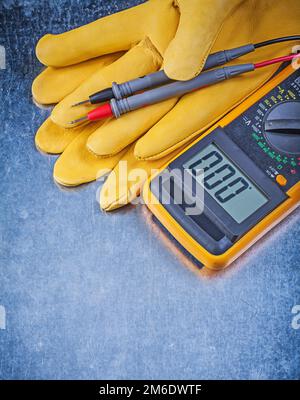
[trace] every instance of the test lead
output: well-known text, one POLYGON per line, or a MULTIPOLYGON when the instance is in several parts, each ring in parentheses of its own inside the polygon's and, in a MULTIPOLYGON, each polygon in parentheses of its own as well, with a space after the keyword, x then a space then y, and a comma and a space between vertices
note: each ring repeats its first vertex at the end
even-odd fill
MULTIPOLYGON (((135 79, 119 84, 113 81, 112 87, 95 93, 89 97, 89 99, 75 104, 71 107, 87 104, 98 104, 110 100, 114 98, 119 100, 132 95, 137 92, 147 89, 169 84, 176 81, 169 78, 163 70, 135 79)), ((205 71, 215 67, 221 66, 233 60, 251 52, 255 51, 255 45, 249 44, 251 45, 246 45, 236 48, 217 52, 212 54, 208 58, 202 70, 205 71)))
POLYGON ((269 60, 254 64, 252 63, 230 66, 204 72, 189 81, 173 81, 173 83, 149 90, 145 92, 122 99, 118 100, 113 98, 110 102, 103 105, 89 112, 86 116, 74 121, 70 122, 71 125, 84 121, 93 121, 113 117, 118 118, 123 114, 154 104, 161 102, 174 97, 180 97, 191 92, 213 84, 218 83, 242 74, 254 71, 259 68, 266 67, 275 64, 289 61, 300 58, 300 54, 294 54, 269 60))
MULTIPOLYGON (((113 83, 111 88, 108 88, 93 94, 86 100, 76 103, 71 107, 88 104, 98 104, 115 98, 119 100, 125 97, 130 96, 139 91, 160 86, 174 82, 174 81, 169 78, 163 70, 120 84, 113 83)), ((296 41, 300 40, 300 35, 296 35, 292 36, 277 38, 254 44, 250 44, 227 50, 217 52, 212 54, 208 57, 203 69, 205 71, 215 67, 221 66, 231 61, 249 53, 253 52, 257 49, 279 43, 290 41, 296 41)))

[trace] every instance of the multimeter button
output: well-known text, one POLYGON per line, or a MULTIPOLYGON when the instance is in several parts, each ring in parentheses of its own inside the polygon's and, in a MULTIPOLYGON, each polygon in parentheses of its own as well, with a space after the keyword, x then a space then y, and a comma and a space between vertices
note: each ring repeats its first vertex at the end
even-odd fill
POLYGON ((276 180, 277 183, 281 186, 285 186, 287 183, 287 179, 282 175, 277 175, 276 180))

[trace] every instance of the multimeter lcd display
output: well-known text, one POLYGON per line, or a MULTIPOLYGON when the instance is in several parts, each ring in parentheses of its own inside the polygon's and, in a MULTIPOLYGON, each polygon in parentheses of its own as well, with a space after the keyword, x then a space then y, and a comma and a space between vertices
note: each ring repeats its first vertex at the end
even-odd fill
POLYGON ((225 154, 214 144, 210 144, 182 166, 190 172, 199 184, 200 183, 209 194, 236 222, 241 223, 257 211, 261 207, 268 202, 268 198, 245 176, 235 164, 231 162, 225 154), (203 170, 204 174, 201 173, 203 170))

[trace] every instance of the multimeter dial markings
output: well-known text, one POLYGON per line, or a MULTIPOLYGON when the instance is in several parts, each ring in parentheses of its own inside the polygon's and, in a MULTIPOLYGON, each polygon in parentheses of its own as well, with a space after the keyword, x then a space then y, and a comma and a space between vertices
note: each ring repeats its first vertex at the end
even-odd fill
POLYGON ((295 184, 299 178, 300 170, 300 82, 299 73, 297 71, 286 80, 276 87, 268 94, 242 114, 242 115, 225 128, 228 135, 238 144, 245 148, 251 157, 265 172, 271 179, 278 183, 277 176, 282 174, 286 179, 287 183, 284 187, 287 189, 295 184))

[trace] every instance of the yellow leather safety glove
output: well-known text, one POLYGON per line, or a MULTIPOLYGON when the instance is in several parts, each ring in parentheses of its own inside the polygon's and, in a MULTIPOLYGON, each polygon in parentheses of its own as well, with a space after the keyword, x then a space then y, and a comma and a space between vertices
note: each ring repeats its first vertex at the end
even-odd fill
MULTIPOLYGON (((48 103, 61 100, 51 113, 51 120, 47 121, 40 130, 36 140, 38 147, 49 152, 58 135, 64 145, 78 134, 87 141, 79 148, 99 163, 127 156, 135 165, 137 159, 162 164, 161 157, 167 158, 194 137, 196 131, 203 131, 242 101, 271 77, 277 67, 270 67, 187 95, 179 99, 173 99, 124 115, 120 119, 68 129, 70 121, 82 116, 95 107, 87 106, 72 108, 72 104, 85 99, 91 94, 110 86, 113 81, 120 83, 157 70, 162 66, 172 79, 189 79, 196 75, 202 68, 209 53, 282 36, 297 34, 300 11, 300 2, 296 0, 275 1, 269 0, 246 0, 242 1, 226 0, 151 0, 145 4, 105 18, 75 30, 57 36, 47 35, 41 39, 37 47, 37 54, 42 63, 51 67, 38 77, 33 86, 33 95, 38 102, 48 103), (85 68, 92 72, 93 66, 97 69, 82 83, 82 73, 74 74, 74 90, 70 93, 72 85, 61 86, 60 95, 55 99, 56 87, 44 81, 55 81, 59 73, 70 69, 85 68), (104 63, 98 70, 93 63, 104 63), (123 56, 115 53, 128 50, 123 56), (114 61, 104 57, 117 57, 114 61), (129 154, 124 154, 130 144, 129 154)), ((80 150, 72 142, 57 163, 54 175, 57 180, 65 184, 78 184, 84 182, 83 174, 68 183, 69 160, 76 162, 80 150)), ((286 43, 263 48, 233 63, 255 62, 290 53, 291 43, 286 43)), ((118 201, 117 197, 105 203, 104 209, 116 208, 118 201)), ((109 178, 104 186, 110 184, 109 178)))

